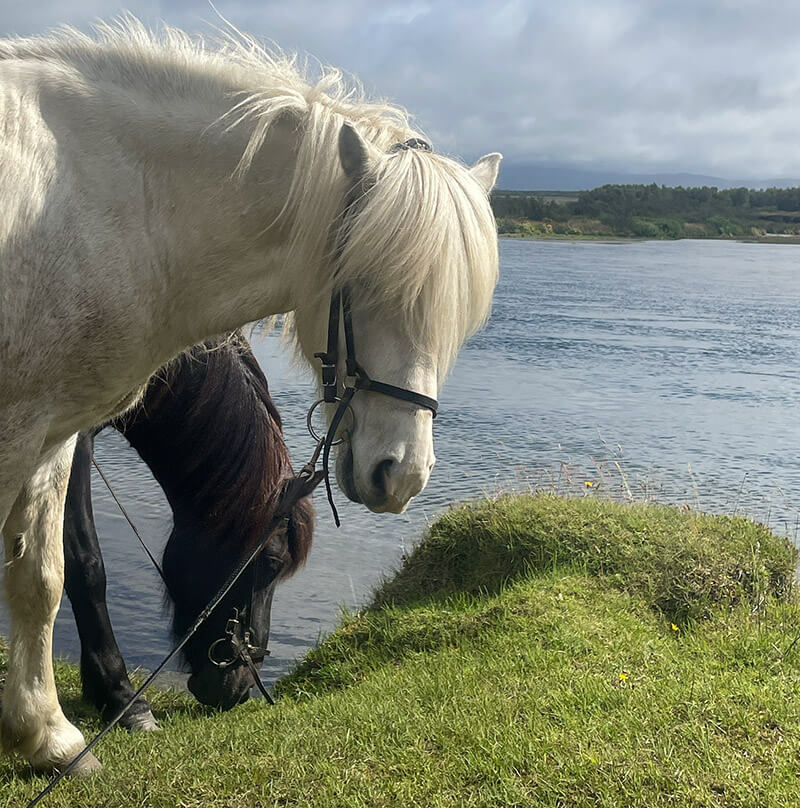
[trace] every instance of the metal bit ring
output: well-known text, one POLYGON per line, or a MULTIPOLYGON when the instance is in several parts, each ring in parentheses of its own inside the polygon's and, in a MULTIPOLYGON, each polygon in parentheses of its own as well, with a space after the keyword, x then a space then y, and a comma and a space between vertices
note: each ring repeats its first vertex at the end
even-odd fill
POLYGON ((235 662, 239 655, 238 651, 233 646, 228 637, 222 637, 213 642, 209 648, 207 654, 210 662, 220 669, 226 668, 235 662), (224 658, 220 659, 215 658, 215 650, 217 646, 226 642, 230 642, 231 648, 231 656, 227 659, 224 658))
MULTIPOLYGON (((313 415, 316 409, 320 404, 327 403, 324 399, 317 399, 311 406, 307 414, 307 429, 313 439, 319 443, 325 439, 325 434, 319 435, 314 428, 312 422, 313 415)), ((337 446, 345 441, 344 435, 332 442, 330 446, 337 446)), ((350 417, 354 420, 355 416, 349 403, 346 408, 350 413, 350 417)), ((337 397, 333 403, 341 403, 341 398, 337 397)))

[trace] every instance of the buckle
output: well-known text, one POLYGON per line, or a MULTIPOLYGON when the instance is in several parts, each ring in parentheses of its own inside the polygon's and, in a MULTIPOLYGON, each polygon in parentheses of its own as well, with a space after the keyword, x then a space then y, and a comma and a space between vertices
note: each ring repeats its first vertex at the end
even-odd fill
POLYGON ((234 607, 233 612, 233 616, 229 618, 226 623, 225 634, 230 637, 234 636, 240 623, 238 616, 238 609, 234 607))
POLYGON ((319 352, 314 354, 315 358, 319 358, 322 362, 321 375, 324 399, 325 403, 334 403, 336 399, 337 387, 337 382, 336 363, 327 352, 319 352))

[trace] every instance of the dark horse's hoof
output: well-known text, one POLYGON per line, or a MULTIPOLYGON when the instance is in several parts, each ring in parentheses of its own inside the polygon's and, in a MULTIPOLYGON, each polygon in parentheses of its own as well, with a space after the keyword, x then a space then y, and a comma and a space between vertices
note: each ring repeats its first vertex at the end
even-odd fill
POLYGON ((151 731, 160 730, 160 726, 149 708, 137 710, 135 704, 120 720, 120 725, 132 732, 151 731))
MULTIPOLYGON (((117 723, 121 727, 133 732, 160 730, 160 726, 152 713, 150 705, 144 698, 137 698, 128 708, 117 723)), ((118 707, 107 706, 102 712, 103 720, 108 722, 112 720, 122 707, 121 703, 118 707)))

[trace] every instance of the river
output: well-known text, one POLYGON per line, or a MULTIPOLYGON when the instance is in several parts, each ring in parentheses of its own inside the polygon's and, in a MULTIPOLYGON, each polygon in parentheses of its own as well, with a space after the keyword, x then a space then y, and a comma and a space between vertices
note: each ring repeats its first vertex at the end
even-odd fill
MULTIPOLYGON (((800 397, 800 252, 793 246, 711 241, 614 243, 501 240, 501 276, 489 325, 466 346, 440 397, 442 410, 435 423, 437 464, 428 487, 403 515, 376 515, 337 496, 343 528, 335 529, 321 488, 315 499, 318 525, 309 564, 277 592, 273 608, 271 655, 265 662, 264 679, 270 682, 336 623, 340 610, 363 603, 382 575, 389 574, 428 523, 451 502, 508 490, 552 489, 581 496, 602 494, 679 503, 715 512, 747 514, 796 540, 800 499, 799 434, 795 425, 800 397)), ((163 612, 160 582, 99 480, 95 479, 95 511, 107 566, 109 607, 120 645, 130 665, 154 666, 168 649, 168 619, 163 612)), ((151 545, 159 549, 169 531, 169 510, 147 470, 120 436, 110 430, 99 437, 95 454, 151 545)), ((315 391, 311 374, 292 363, 276 334, 254 333, 252 341, 284 420, 286 439, 295 461, 303 463, 313 447, 305 429, 305 411, 315 391)), ((55 652, 76 659, 79 648, 66 599, 56 624, 55 652)), ((5 614, 0 611, 0 633, 8 629, 5 614)))

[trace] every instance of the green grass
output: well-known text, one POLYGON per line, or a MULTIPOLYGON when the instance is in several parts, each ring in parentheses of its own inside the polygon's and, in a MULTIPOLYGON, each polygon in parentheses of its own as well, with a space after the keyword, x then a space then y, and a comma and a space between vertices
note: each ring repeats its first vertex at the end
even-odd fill
MULTIPOLYGON (((161 693, 154 698, 165 731, 144 737, 115 732, 98 749, 106 770, 88 781, 64 783, 44 804, 55 806, 539 806, 796 806, 800 801, 800 614, 792 593, 796 554, 786 542, 755 523, 658 507, 615 505, 594 500, 568 500, 544 496, 507 498, 452 510, 439 519, 396 576, 381 586, 370 609, 345 617, 341 628, 314 650, 279 687, 283 697, 274 709, 253 701, 227 714, 206 714, 181 695, 161 693)), ((22 805, 45 780, 28 776, 22 763, 5 760, 0 764, 0 805, 22 805)), ((58 681, 65 709, 85 727, 97 724, 79 702, 74 669, 61 666, 58 681)))

